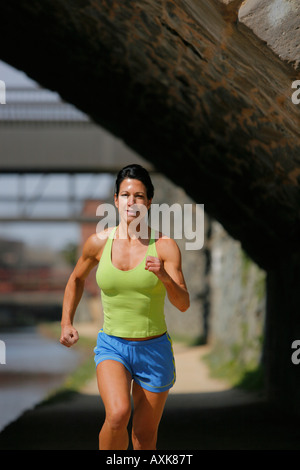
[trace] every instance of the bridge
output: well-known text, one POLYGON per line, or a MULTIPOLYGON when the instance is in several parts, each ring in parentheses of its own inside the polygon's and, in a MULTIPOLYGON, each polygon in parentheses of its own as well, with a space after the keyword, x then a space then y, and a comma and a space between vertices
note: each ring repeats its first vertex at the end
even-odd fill
MULTIPOLYGON (((291 343, 300 336, 299 299, 300 267, 299 156, 300 152, 299 109, 291 100, 291 85, 299 76, 299 5, 295 0, 285 1, 280 9, 277 1, 238 0, 186 1, 92 2, 88 0, 74 4, 34 0, 27 4, 19 0, 12 0, 1 5, 0 11, 6 20, 1 26, 2 60, 24 71, 43 86, 59 93, 63 100, 74 105, 94 122, 120 138, 128 146, 186 191, 195 202, 203 203, 211 216, 220 221, 233 238, 240 240, 245 250, 253 260, 267 272, 268 305, 264 348, 265 374, 269 400, 300 413, 298 397, 300 378, 298 370, 291 362, 291 343)), ((40 164, 28 153, 30 166, 20 161, 8 165, 5 171, 11 171, 21 164, 21 170, 38 168, 46 160, 52 172, 57 167, 67 170, 58 157, 48 161, 47 150, 42 145, 37 147, 40 164)), ((79 158, 74 157, 76 171, 85 166, 91 171, 101 167, 92 163, 82 146, 79 158)), ((88 132, 84 135, 84 130, 93 128, 81 123, 82 138, 89 142, 88 132)), ((110 169, 116 168, 112 151, 109 160, 110 169)), ((72 150, 66 156, 73 166, 72 150)), ((62 138, 57 127, 57 142, 62 138)), ((26 144, 26 129, 21 143, 26 144)), ((52 141, 52 153, 57 148, 52 141)))
POLYGON ((83 200, 91 198, 98 198, 101 194, 101 184, 107 186, 108 181, 112 181, 119 169, 129 163, 136 162, 144 165, 150 171, 154 171, 154 166, 138 155, 123 142, 95 123, 85 114, 69 103, 63 102, 57 93, 41 88, 37 83, 36 86, 19 87, 6 87, 6 104, 0 107, 0 140, 1 144, 0 203, 0 223, 27 222, 80 222, 97 221, 96 216, 85 216, 82 212, 83 200), (58 174, 64 189, 55 194, 47 195, 47 189, 54 180, 58 181, 58 174), (50 215, 46 207, 55 204, 56 210, 50 215), (86 188, 82 194, 78 187, 84 179, 86 188), (67 205, 64 215, 59 215, 62 204, 67 205), (39 204, 39 215, 34 215, 39 204), (4 190, 9 187, 8 194, 4 190))

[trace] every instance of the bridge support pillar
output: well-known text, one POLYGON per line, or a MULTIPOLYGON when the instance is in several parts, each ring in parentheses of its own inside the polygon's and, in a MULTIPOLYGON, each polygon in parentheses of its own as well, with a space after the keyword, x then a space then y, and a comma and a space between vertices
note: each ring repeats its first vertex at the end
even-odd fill
POLYGON ((267 273, 267 308, 265 338, 264 357, 266 384, 266 389, 268 400, 273 404, 289 411, 300 415, 300 402, 299 398, 300 388, 300 253, 287 256, 279 262, 277 268, 272 270, 267 273))

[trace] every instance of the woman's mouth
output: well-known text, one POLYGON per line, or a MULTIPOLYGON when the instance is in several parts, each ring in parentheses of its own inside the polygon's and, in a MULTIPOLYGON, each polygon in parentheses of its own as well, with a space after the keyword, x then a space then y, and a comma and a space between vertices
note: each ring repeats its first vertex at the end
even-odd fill
POLYGON ((137 215, 137 211, 127 210, 127 214, 131 216, 136 216, 137 215))

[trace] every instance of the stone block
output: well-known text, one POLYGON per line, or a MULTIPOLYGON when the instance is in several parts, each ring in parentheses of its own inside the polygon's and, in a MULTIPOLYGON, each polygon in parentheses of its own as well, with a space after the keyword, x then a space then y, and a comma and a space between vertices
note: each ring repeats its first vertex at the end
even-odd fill
POLYGON ((253 31, 255 35, 267 43, 270 48, 283 60, 289 62, 296 70, 300 69, 300 7, 299 0, 247 0, 240 6, 238 17, 239 21, 245 25, 253 31))

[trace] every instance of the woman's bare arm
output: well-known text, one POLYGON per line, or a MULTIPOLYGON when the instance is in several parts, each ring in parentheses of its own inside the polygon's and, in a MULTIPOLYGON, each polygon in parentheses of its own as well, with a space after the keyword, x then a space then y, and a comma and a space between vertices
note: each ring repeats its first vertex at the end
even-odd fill
POLYGON ((61 323, 61 334, 60 341, 64 346, 69 347, 76 343, 79 338, 77 330, 74 328, 73 324, 75 313, 82 296, 86 279, 91 270, 98 264, 106 239, 102 239, 95 234, 88 238, 83 248, 82 254, 78 260, 76 265, 68 280, 65 290, 63 304, 61 323))
POLYGON ((181 311, 184 312, 189 308, 190 304, 189 295, 182 271, 181 260, 181 254, 178 245, 173 239, 167 238, 160 238, 157 242, 157 253, 159 258, 148 256, 146 262, 146 268, 156 274, 158 278, 162 281, 166 288, 168 297, 171 303, 181 311))

